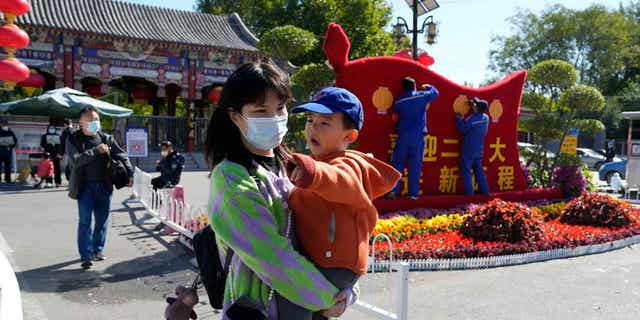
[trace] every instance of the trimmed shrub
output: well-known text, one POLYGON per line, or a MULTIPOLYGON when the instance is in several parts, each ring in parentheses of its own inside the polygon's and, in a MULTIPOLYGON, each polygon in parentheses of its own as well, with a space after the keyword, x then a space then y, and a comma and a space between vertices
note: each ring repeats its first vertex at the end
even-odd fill
POLYGON ((506 202, 500 199, 496 199, 488 203, 473 210, 465 220, 459 231, 464 235, 478 241, 501 241, 513 243, 524 241, 530 243, 537 241, 542 237, 542 232, 541 228, 542 220, 536 216, 531 208, 521 203, 506 202))
POLYGON ((584 194, 568 203, 561 216, 561 222, 576 225, 615 227, 622 227, 630 224, 632 219, 630 215, 631 207, 628 203, 622 202, 607 195, 603 195, 595 193, 584 193, 584 194))

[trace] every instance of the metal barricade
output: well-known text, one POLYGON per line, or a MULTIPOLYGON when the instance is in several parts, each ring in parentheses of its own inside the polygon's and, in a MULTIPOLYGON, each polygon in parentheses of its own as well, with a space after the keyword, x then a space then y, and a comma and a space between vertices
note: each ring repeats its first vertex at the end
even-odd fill
POLYGON ((378 306, 367 301, 368 297, 364 293, 353 306, 357 310, 366 314, 382 320, 408 320, 408 286, 409 264, 405 262, 394 262, 393 257, 393 248, 391 240, 387 235, 379 234, 372 240, 371 247, 371 255, 368 261, 368 267, 371 277, 375 274, 386 273, 387 281, 382 290, 383 298, 388 299, 390 310, 386 310, 384 306, 378 306), (389 257, 388 261, 384 261, 376 262, 376 243, 381 239, 387 241, 389 252, 389 257), (395 294, 390 290, 394 284, 397 286, 395 294))

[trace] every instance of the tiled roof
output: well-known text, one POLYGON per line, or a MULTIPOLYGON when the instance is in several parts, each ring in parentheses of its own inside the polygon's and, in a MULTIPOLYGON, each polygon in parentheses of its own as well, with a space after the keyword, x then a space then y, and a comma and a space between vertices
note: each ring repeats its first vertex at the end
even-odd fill
POLYGON ((65 30, 153 41, 157 41, 244 50, 257 51, 255 45, 257 40, 246 27, 237 14, 219 16, 195 12, 170 9, 110 0, 30 0, 31 8, 30 12, 15 21, 19 25, 41 26, 65 30))

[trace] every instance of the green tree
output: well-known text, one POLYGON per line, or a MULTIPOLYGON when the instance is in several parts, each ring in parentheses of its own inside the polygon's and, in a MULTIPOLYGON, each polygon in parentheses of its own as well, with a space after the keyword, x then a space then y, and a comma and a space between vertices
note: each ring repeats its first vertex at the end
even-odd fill
POLYGON ((497 36, 492 39, 495 49, 490 51, 490 68, 498 74, 504 74, 521 69, 528 69, 541 61, 552 59, 568 61, 576 67, 581 83, 594 86, 607 95, 613 95, 625 86, 625 83, 638 74, 639 38, 638 20, 632 18, 631 8, 615 10, 610 10, 603 6, 595 5, 583 10, 571 10, 559 4, 548 8, 538 15, 529 11, 521 11, 509 19, 515 32, 510 36, 497 36))
POLYGON ((605 105, 605 99, 597 88, 577 83, 577 72, 573 66, 566 61, 558 60, 546 60, 535 65, 530 69, 527 90, 523 96, 522 105, 534 112, 534 116, 530 119, 522 121, 522 127, 531 132, 536 136, 539 146, 530 157, 536 168, 532 173, 536 182, 544 186, 549 186, 551 177, 548 173, 558 164, 562 165, 575 160, 565 157, 560 157, 559 147, 555 150, 558 155, 553 161, 549 161, 543 146, 552 141, 563 141, 565 136, 569 129, 574 128, 578 129, 583 133, 591 133, 604 130, 604 126, 599 120, 597 114, 602 112, 605 105), (593 118, 582 117, 590 114, 595 114, 593 118))
MULTIPOLYGON (((396 48, 391 36, 385 29, 391 19, 392 7, 384 0, 239 0, 233 1, 227 0, 197 0, 196 9, 201 12, 220 14, 238 13, 251 31, 260 39, 270 30, 278 26, 291 25, 312 32, 319 40, 323 37, 329 22, 336 22, 342 25, 349 37, 352 45, 351 56, 355 58, 391 54, 396 48)), ((316 46, 313 50, 290 61, 301 66, 310 63, 322 63, 325 59, 321 46, 316 46)))
POLYGON ((296 99, 304 101, 308 99, 310 94, 324 87, 331 85, 334 78, 334 73, 326 64, 322 63, 323 64, 310 63, 300 68, 291 78, 294 87, 298 87, 293 91, 297 91, 296 99))
POLYGON ((258 44, 258 48, 264 53, 268 55, 277 57, 285 61, 288 61, 294 58, 305 54, 313 49, 318 45, 318 41, 315 37, 313 33, 291 25, 285 25, 287 26, 277 27, 266 32, 258 44))

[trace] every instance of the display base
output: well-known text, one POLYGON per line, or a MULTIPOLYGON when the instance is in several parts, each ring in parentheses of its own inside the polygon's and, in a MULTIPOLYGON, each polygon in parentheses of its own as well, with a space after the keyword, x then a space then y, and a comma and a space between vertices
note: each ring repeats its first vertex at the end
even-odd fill
POLYGON ((563 199, 564 197, 561 191, 557 189, 529 189, 521 191, 516 191, 497 193, 493 193, 489 195, 476 195, 472 196, 460 195, 427 195, 419 197, 417 200, 412 200, 406 197, 398 197, 394 200, 381 198, 373 202, 380 214, 398 211, 404 211, 421 208, 442 209, 446 209, 458 207, 468 204, 476 204, 485 203, 497 198, 507 201, 515 202, 545 200, 563 199))

